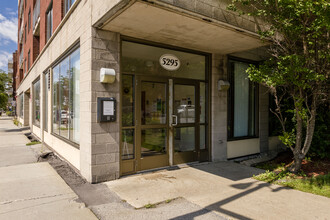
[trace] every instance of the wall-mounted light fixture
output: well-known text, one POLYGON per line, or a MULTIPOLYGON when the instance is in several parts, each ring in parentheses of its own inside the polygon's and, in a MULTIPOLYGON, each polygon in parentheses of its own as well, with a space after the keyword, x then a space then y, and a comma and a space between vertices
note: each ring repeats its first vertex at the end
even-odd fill
POLYGON ((229 89, 230 85, 230 83, 228 81, 220 80, 218 82, 218 91, 227 91, 229 89))
POLYGON ((108 68, 101 68, 100 71, 100 82, 103 83, 114 83, 116 78, 116 73, 114 69, 108 68))

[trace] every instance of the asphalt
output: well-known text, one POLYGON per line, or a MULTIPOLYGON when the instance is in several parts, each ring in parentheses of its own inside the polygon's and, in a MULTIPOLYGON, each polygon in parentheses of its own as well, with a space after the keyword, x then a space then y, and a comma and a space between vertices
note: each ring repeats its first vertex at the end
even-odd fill
POLYGON ((10 117, 1 117, 0 120, 0 219, 84 219, 88 220, 97 219, 95 215, 86 207, 84 203, 80 202, 79 198, 57 173, 47 162, 37 163, 37 159, 38 153, 32 149, 37 149, 37 146, 31 147, 25 145, 29 140, 13 122, 10 117))

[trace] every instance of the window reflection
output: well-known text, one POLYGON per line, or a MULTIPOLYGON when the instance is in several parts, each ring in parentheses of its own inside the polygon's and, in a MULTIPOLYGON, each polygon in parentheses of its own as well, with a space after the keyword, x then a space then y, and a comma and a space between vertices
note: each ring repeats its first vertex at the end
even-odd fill
POLYGON ((56 66, 53 69, 53 132, 61 136, 74 142, 79 143, 79 133, 80 129, 79 120, 80 117, 79 113, 80 109, 79 102, 80 97, 79 94, 79 86, 80 64, 80 50, 78 49, 71 54, 56 66))
POLYGON ((141 109, 142 123, 143 125, 158 124, 165 124, 166 122, 166 85, 165 83, 143 82, 142 81, 141 102, 141 109))
POLYGON ((195 150, 195 128, 193 127, 185 127, 181 128, 175 128, 174 133, 174 148, 175 152, 180 152, 191 151, 195 150))
POLYGON ((122 154, 121 152, 122 158, 123 160, 134 159, 134 129, 124 129, 126 130, 122 130, 122 154))
POLYGON ((34 102, 33 100, 34 106, 34 125, 40 127, 40 80, 38 80, 38 81, 34 83, 33 88, 33 94, 34 102))
POLYGON ((134 77, 130 75, 123 75, 122 80, 122 87, 123 91, 122 96, 122 125, 125 126, 134 126, 134 77))
POLYGON ((163 48, 147 45, 125 41, 123 41, 122 46, 122 64, 123 72, 132 73, 141 73, 146 75, 163 76, 194 79, 205 80, 205 56, 196 54, 163 48), (159 58, 165 54, 172 54, 179 58, 181 63, 179 70, 173 71, 165 70, 159 63, 159 58))
POLYGON ((141 155, 142 157, 153 156, 157 155, 166 154, 166 131, 165 127, 160 129, 147 129, 140 131, 142 132, 141 137, 142 141, 141 142, 141 155))
POLYGON ((174 113, 177 115, 179 124, 180 123, 194 123, 195 121, 195 86, 187 85, 175 85, 174 88, 174 113))

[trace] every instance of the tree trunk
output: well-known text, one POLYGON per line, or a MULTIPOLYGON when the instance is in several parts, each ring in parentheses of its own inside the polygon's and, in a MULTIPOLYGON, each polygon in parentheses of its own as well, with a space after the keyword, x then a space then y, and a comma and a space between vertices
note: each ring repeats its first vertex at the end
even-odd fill
POLYGON ((304 157, 302 154, 298 153, 298 155, 294 155, 294 160, 293 164, 289 167, 289 171, 292 173, 297 174, 300 169, 302 164, 302 159, 303 161, 304 157))

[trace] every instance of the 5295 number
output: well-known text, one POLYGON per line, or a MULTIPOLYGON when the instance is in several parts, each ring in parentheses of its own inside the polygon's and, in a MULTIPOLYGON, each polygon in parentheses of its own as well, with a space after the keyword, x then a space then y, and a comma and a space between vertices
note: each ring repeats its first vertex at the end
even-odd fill
POLYGON ((178 66, 178 61, 179 60, 175 59, 164 58, 166 57, 162 58, 162 62, 163 61, 162 65, 171 66, 176 66, 174 67, 178 66))

